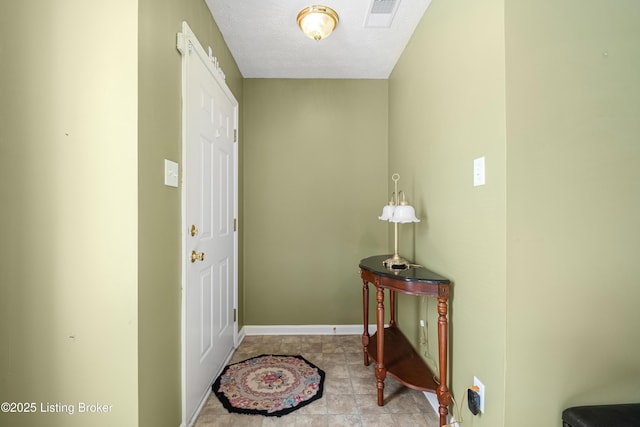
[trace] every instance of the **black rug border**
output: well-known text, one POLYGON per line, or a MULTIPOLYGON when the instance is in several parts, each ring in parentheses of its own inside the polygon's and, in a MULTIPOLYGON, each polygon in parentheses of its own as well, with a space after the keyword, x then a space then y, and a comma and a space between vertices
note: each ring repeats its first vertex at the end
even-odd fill
POLYGON ((321 368, 306 359, 302 355, 279 354, 261 354, 238 362, 226 365, 221 372, 212 385, 212 391, 228 412, 249 415, 256 415, 276 417, 281 417, 297 410, 319 399, 323 396, 324 389, 325 373, 321 368), (264 410, 239 408, 233 407, 223 392, 219 391, 221 380, 223 375, 229 367, 255 359, 268 356, 283 357, 291 357, 300 359, 317 370, 320 377, 320 385, 318 393, 313 397, 293 407, 271 412, 264 410))

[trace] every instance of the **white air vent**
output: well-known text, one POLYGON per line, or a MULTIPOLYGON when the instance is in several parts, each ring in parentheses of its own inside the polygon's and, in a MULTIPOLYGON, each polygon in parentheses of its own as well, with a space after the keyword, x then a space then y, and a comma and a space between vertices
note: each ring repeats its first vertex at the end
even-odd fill
POLYGON ((365 21, 365 27, 390 27, 396 12, 400 3, 400 0, 371 0, 370 8, 365 21))
POLYGON ((395 6, 398 0, 373 0, 371 8, 370 13, 374 14, 378 13, 389 14, 393 13, 395 10, 395 6))

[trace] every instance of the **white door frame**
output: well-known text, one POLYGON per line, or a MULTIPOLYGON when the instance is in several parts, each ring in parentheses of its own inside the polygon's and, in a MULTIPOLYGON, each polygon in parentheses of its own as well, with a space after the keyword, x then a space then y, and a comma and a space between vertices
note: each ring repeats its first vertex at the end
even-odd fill
MULTIPOLYGON (((181 236, 181 269, 181 356, 182 421, 182 426, 187 426, 196 419, 189 421, 186 406, 186 365, 185 361, 186 345, 186 289, 187 277, 186 273, 188 260, 186 255, 189 226, 186 222, 186 197, 185 193, 186 171, 184 160, 186 156, 187 128, 186 124, 187 116, 184 98, 187 83, 185 77, 186 57, 194 49, 200 56, 209 58, 208 66, 212 74, 228 98, 235 103, 234 119, 234 178, 233 204, 234 226, 234 259, 233 272, 234 276, 233 293, 233 306, 236 313, 233 326, 234 344, 236 348, 239 342, 237 313, 238 305, 238 233, 236 228, 238 213, 238 102, 226 84, 224 74, 210 48, 205 52, 186 21, 182 23, 182 32, 177 34, 177 48, 182 55, 182 152, 183 166, 181 176, 181 225, 182 229, 181 236)), ((206 396, 201 405, 206 402, 206 396)), ((200 411, 200 407, 196 413, 200 411)))

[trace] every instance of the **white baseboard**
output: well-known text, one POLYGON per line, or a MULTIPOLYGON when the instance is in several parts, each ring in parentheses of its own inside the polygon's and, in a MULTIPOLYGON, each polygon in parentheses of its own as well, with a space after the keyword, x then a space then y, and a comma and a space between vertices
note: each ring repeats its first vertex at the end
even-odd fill
MULTIPOLYGON (((363 331, 362 323, 355 325, 245 325, 240 332, 240 336, 265 335, 362 335, 363 331)), ((373 334, 377 329, 376 325, 368 325, 369 334, 373 334)))
POLYGON ((238 332, 235 337, 234 342, 235 347, 237 348, 243 340, 246 335, 246 331, 244 327, 238 331, 238 332))
POLYGON ((425 391, 423 393, 430 404, 436 415, 439 415, 439 404, 436 393, 425 391))

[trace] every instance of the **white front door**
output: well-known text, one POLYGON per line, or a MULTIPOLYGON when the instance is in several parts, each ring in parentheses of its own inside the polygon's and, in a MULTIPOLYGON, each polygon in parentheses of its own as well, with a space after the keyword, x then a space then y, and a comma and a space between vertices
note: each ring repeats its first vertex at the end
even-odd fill
POLYGON ((183 323, 184 344, 183 359, 185 422, 191 420, 208 394, 210 387, 232 352, 237 331, 234 313, 237 283, 237 239, 234 225, 237 205, 237 103, 224 82, 211 55, 207 55, 193 36, 183 47, 183 107, 184 119, 183 198, 184 202, 183 223, 184 244, 183 323))

